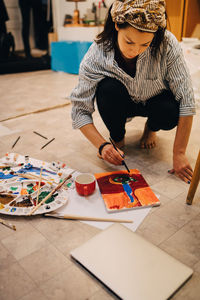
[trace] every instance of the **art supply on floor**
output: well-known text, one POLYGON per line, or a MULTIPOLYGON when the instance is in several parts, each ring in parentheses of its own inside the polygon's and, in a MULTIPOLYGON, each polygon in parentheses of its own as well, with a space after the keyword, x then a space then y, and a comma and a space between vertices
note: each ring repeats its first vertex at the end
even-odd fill
MULTIPOLYGON (((30 173, 25 173, 27 174, 23 173, 14 173, 14 175, 18 175, 18 176, 23 178, 39 180, 40 178, 40 177, 34 174, 30 173)), ((49 178, 41 177, 41 179, 51 185, 53 184, 53 179, 52 182, 47 179, 49 178)))
POLYGON ((156 195, 155 195, 142 175, 137 169, 131 169, 129 174, 127 171, 115 171, 111 172, 99 173, 95 174, 100 191, 106 208, 109 213, 113 212, 122 211, 133 209, 137 209, 147 207, 155 206, 159 206, 160 202, 156 195))
POLYGON ((139 235, 131 231, 121 224, 113 224, 106 229, 95 236, 77 248, 71 251, 71 256, 79 263, 117 295, 122 299, 131 300, 161 300, 168 299, 193 275, 193 270, 149 242, 139 235))
MULTIPOLYGON (((123 157, 119 151, 118 150, 116 146, 112 140, 113 139, 109 138, 115 150, 119 153, 122 158, 123 158, 123 157)), ((123 160, 122 164, 124 165, 128 172, 129 174, 130 172, 130 171, 124 159, 123 160)))
MULTIPOLYGON (((0 214, 3 214, 15 216, 27 216, 36 205, 38 189, 40 192, 38 198, 38 203, 44 199, 65 177, 74 172, 74 170, 70 168, 64 163, 60 163, 61 168, 58 170, 62 173, 62 177, 58 172, 54 172, 50 169, 51 163, 32 158, 26 155, 22 155, 15 153, 7 153, 4 157, 0 158, 0 165, 10 165, 12 168, 4 168, 0 169, 0 214), (28 165, 24 162, 28 160, 28 165), (42 180, 40 186, 39 185, 40 180, 42 180), (41 165, 43 169, 41 173, 41 165)), ((68 202, 68 194, 72 187, 73 179, 71 179, 58 191, 56 192, 43 203, 36 211, 33 215, 49 213, 59 208, 68 202)))
POLYGON ((39 133, 35 131, 32 132, 39 136, 45 139, 49 139, 48 138, 39 133))
POLYGON ((38 200, 40 192, 40 188, 42 177, 42 169, 43 169, 41 166, 40 175, 38 187, 38 190, 36 200, 36 205, 38 205, 38 200))
POLYGON ((75 179, 75 187, 78 194, 82 196, 88 196, 94 193, 96 186, 96 180, 93 174, 86 173, 82 173, 78 175, 77 175, 75 179))
POLYGON ((0 219, 0 223, 11 229, 14 229, 12 230, 16 231, 16 226, 10 223, 5 222, 3 219, 0 219))
POLYGON ((59 184, 41 201, 38 205, 34 207, 30 213, 27 215, 30 216, 44 203, 58 190, 64 185, 66 181, 72 177, 71 173, 70 175, 69 175, 59 184))
POLYGON ((54 138, 52 138, 49 142, 42 146, 40 150, 42 150, 44 148, 54 140, 56 139, 54 138))
POLYGON ((19 140, 20 138, 20 136, 19 136, 12 146, 13 149, 19 140))
POLYGON ((62 219, 77 220, 89 221, 106 222, 110 222, 127 223, 133 223, 133 221, 132 220, 116 219, 106 218, 92 217, 86 216, 70 215, 59 215, 53 212, 49 214, 45 214, 45 216, 58 218, 62 219))

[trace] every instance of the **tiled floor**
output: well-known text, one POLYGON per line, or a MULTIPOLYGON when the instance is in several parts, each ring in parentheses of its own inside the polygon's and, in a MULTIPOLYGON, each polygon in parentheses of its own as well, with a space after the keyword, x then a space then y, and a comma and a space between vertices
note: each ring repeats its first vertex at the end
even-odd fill
MULTIPOLYGON (((13 218, 1 215, 3 219, 12 221, 17 227, 17 232, 13 231, 0 224, 0 299, 11 300, 15 299, 24 300, 39 299, 68 300, 87 299, 91 300, 110 299, 115 299, 115 296, 71 260, 69 252, 89 239, 101 230, 79 222, 43 218, 38 216, 27 219, 23 217, 13 218)), ((72 168, 85 172, 101 172, 115 169, 97 158, 96 151, 82 135, 79 131, 73 131, 71 127, 70 105, 40 113, 15 118, 16 116, 44 108, 62 104, 67 102, 66 96, 77 82, 77 76, 49 71, 36 72, 1 76, 0 81, 1 87, 0 120, 11 119, 0 123, 1 136, 0 141, 0 157, 12 150, 11 146, 20 134, 21 138, 13 150, 19 153, 48 161, 60 160, 65 162, 72 168), (41 151, 40 149, 44 142, 41 138, 34 134, 34 130, 50 138, 55 136, 55 141, 41 151), (1 134, 7 127, 7 135, 1 134)), ((194 275, 172 298, 178 300, 200 300, 200 187, 198 187, 193 205, 188 207, 185 203, 186 197, 189 186, 167 172, 172 166, 172 150, 175 130, 168 132, 158 132, 158 147, 150 151, 140 150, 138 146, 138 141, 142 132, 145 120, 140 117, 127 124, 127 129, 125 153, 128 165, 132 168, 139 168, 154 191, 160 194, 161 206, 152 210, 136 232, 141 235, 165 251, 194 269, 194 275)), ((187 152, 190 161, 193 167, 199 150, 200 132, 199 120, 200 111, 198 107, 187 152)), ((95 124, 104 136, 108 138, 108 134, 96 111, 94 117, 95 124)))

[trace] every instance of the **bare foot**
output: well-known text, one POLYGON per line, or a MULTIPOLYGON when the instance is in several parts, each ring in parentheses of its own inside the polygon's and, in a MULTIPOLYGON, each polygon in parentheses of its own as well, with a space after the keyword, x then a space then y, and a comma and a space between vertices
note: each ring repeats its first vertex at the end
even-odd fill
POLYGON ((151 149, 155 147, 156 145, 156 132, 150 130, 147 126, 147 124, 145 124, 144 131, 142 137, 140 141, 140 148, 145 149, 151 149))

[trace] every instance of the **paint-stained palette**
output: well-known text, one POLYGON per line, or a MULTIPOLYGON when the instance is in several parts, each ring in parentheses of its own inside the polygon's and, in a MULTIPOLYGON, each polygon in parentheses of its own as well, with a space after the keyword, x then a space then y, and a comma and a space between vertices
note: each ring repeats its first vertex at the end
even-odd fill
MULTIPOLYGON (((39 182, 37 181, 23 180, 25 181, 9 183, 2 186, 0 186, 0 213, 16 215, 28 215, 31 210, 36 206, 37 194, 38 194, 39 182)), ((67 203, 67 190, 61 190, 53 195, 33 214, 40 214, 49 212, 54 210, 58 208, 67 203)), ((51 191, 56 185, 52 185, 46 184, 42 181, 39 192, 38 203, 40 203, 51 191)))
MULTIPOLYGON (((1 170, 0 168, 0 213, 12 215, 28 215, 36 205, 38 203, 44 199, 58 184, 65 177, 74 171, 66 166, 60 168, 60 163, 49 163, 38 160, 14 153, 11 153, 0 159, 1 170), (41 167, 42 167, 42 180, 39 187, 39 176, 41 167), (29 179, 22 177, 25 175, 36 176, 36 179, 29 179), (38 188, 39 188, 39 196, 37 202, 38 188)), ((68 192, 66 188, 70 188, 72 181, 71 179, 68 183, 55 193, 43 204, 36 210, 34 214, 43 214, 57 209, 67 203, 68 196, 68 192)))

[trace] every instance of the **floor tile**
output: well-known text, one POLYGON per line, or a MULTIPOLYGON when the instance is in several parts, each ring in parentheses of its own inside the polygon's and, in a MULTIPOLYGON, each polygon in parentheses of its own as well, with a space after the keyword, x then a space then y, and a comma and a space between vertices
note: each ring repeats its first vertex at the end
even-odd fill
POLYGON ((46 246, 19 260, 19 263, 36 284, 40 284, 40 283, 48 280, 71 265, 71 263, 63 254, 59 252, 56 248, 49 244, 49 245, 46 246))
POLYGON ((7 249, 3 246, 1 242, 0 243, 0 270, 4 270, 2 269, 7 268, 14 264, 16 261, 16 260, 7 249))
POLYGON ((150 214, 154 213, 161 209, 162 208, 167 204, 172 202, 173 200, 159 193, 152 188, 152 190, 158 198, 160 202, 160 205, 158 206, 152 207, 152 208, 149 213, 150 214))
POLYGON ((88 300, 109 300, 114 299, 119 300, 119 298, 117 297, 115 297, 115 295, 107 290, 106 291, 101 288, 101 290, 100 290, 95 293, 90 297, 89 296, 88 300))
POLYGON ((177 231, 177 227, 159 217, 154 214, 151 214, 146 217, 145 222, 142 223, 139 227, 136 232, 143 237, 151 242, 156 245, 158 245, 164 241, 172 235, 177 231))
POLYGON ((193 268, 193 267, 200 259, 200 240, 195 239, 189 234, 185 232, 181 229, 173 235, 168 239, 163 242, 158 246, 162 248, 162 249, 185 264, 193 268))
POLYGON ((7 250, 18 260, 45 246, 46 240, 43 235, 31 226, 27 226, 24 230, 18 232, 17 231, 15 235, 7 236, 9 237, 2 239, 2 243, 7 250))
MULTIPOLYGON (((41 290, 37 287, 36 289, 27 294, 18 300, 37 300, 35 299, 42 300, 48 300, 48 299, 41 290)), ((58 298, 57 300, 59 300, 58 298)))
POLYGON ((198 215, 185 225, 183 226, 182 230, 187 233, 191 235, 194 239, 196 239, 200 241, 200 214, 198 214, 198 215))
POLYGON ((4 225, 0 224, 0 240, 4 239, 4 238, 12 235, 15 236, 16 234, 17 233, 22 230, 28 226, 29 226, 29 223, 27 219, 23 217, 14 216, 6 215, 2 215, 1 218, 2 219, 7 223, 9 223, 16 226, 16 231, 13 230, 4 225))
POLYGON ((193 218, 199 214, 199 211, 195 211, 191 206, 186 205, 182 205, 176 202, 172 202, 168 203, 155 212, 155 216, 156 215, 170 223, 173 224, 179 228, 180 228, 187 223, 193 218))
POLYGON ((36 287, 32 280, 30 278, 17 262, 15 263, 9 267, 5 269, 0 269, 0 290, 1 300, 9 300, 18 299, 36 287))
POLYGON ((192 278, 182 287, 180 291, 179 290, 175 296, 174 294, 173 300, 199 300, 200 290, 200 275, 198 274, 193 274, 192 278))
POLYGON ((199 262, 197 262, 194 266, 194 270, 198 273, 200 274, 200 259, 199 262))
POLYGON ((184 189, 187 189, 188 187, 186 183, 182 182, 181 181, 181 180, 172 175, 173 176, 167 177, 159 182, 152 185, 152 188, 158 192, 160 192, 164 195, 172 199, 176 197, 184 191, 184 189))
MULTIPOLYGON (((189 205, 195 209, 199 208, 200 210, 200 183, 197 188, 196 192, 193 199, 192 205, 189 205)), ((175 198, 175 202, 176 201, 181 204, 186 204, 187 195, 189 190, 189 186, 187 190, 183 193, 179 195, 179 196, 175 198)))
POLYGON ((96 292, 98 288, 95 283, 95 279, 91 278, 88 273, 87 273, 78 267, 74 265, 67 270, 61 273, 50 280, 43 283, 40 287, 44 293, 48 298, 53 300, 57 299, 62 300, 79 300, 87 299, 96 292))
POLYGON ((63 236, 63 230, 65 230, 65 233, 75 228, 76 224, 72 221, 65 220, 52 218, 48 217, 45 217, 41 218, 35 222, 33 221, 33 225, 45 238, 52 242, 58 239, 63 236))
POLYGON ((65 256, 70 257, 70 251, 74 249, 82 244, 94 236, 94 235, 93 231, 89 232, 81 228, 77 227, 74 230, 68 231, 63 230, 63 234, 61 238, 61 236, 57 239, 52 242, 58 250, 62 252, 65 256))

